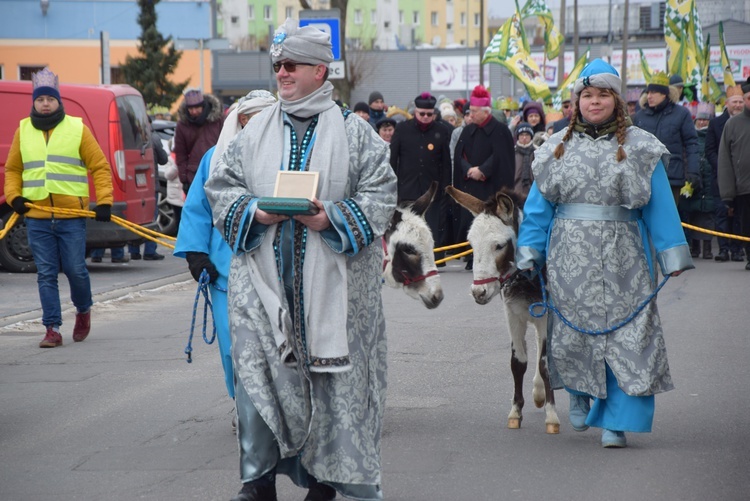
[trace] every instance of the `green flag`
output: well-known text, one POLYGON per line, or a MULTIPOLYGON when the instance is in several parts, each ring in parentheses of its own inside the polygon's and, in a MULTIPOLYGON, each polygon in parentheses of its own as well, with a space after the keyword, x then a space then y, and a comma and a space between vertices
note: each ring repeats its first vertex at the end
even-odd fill
POLYGON ((555 26, 552 13, 543 0, 528 0, 521 11, 521 19, 525 19, 531 17, 538 17, 545 30, 544 34, 545 42, 545 51, 547 59, 553 59, 559 55, 562 45, 564 41, 564 37, 555 26))
POLYGON ((590 47, 578 60, 571 71, 567 76, 558 90, 553 94, 552 99, 553 107, 558 110, 562 108, 562 102, 565 97, 569 98, 572 92, 573 87, 580 74, 587 64, 590 52, 590 47))
POLYGON ((642 49, 639 48, 641 68, 644 80, 645 80, 646 84, 650 84, 653 72, 648 63, 647 59, 644 54, 642 49))
POLYGON ((686 86, 696 85, 700 83, 702 79, 701 61, 704 53, 704 45, 701 25, 696 7, 695 0, 668 0, 666 3, 664 25, 664 37, 669 51, 668 66, 670 74, 676 74, 681 76, 686 86))
POLYGON ((735 83, 730 61, 727 52, 725 42, 723 26, 723 22, 719 22, 719 33, 720 49, 721 65, 723 69, 724 81, 725 88, 736 85, 735 83))

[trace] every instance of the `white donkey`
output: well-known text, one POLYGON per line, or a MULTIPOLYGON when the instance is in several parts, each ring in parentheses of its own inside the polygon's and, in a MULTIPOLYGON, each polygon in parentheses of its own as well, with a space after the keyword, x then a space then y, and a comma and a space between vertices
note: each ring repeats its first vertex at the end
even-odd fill
POLYGON ((399 204, 383 237, 384 259, 382 275, 387 286, 401 288, 411 297, 421 300, 428 309, 436 308, 442 301, 444 296, 434 257, 434 242, 431 231, 424 218, 425 213, 434 199, 438 186, 434 181, 428 191, 415 201, 403 202, 399 204))
POLYGON ((499 292, 502 297, 511 338, 511 369, 514 380, 514 393, 511 410, 508 417, 508 428, 518 429, 521 425, 524 400, 522 391, 524 375, 527 369, 528 357, 526 338, 527 325, 532 324, 536 330, 537 361, 533 384, 532 396, 536 406, 545 408, 546 433, 559 434, 559 419, 556 412, 554 394, 550 386, 547 367, 546 340, 547 317, 533 318, 529 313, 529 305, 542 299, 540 282, 530 280, 520 273, 515 266, 515 253, 518 231, 523 216, 519 207, 520 198, 515 192, 502 190, 485 202, 450 186, 445 190, 453 199, 472 213, 475 217, 467 235, 474 253, 472 295, 478 304, 487 304, 499 292))

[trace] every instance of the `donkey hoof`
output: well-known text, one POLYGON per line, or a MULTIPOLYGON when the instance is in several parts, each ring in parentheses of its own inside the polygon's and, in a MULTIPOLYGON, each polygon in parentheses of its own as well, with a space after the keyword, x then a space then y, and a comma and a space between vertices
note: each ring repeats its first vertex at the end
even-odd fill
POLYGON ((521 425, 521 418, 508 418, 508 428, 511 429, 520 429, 521 425))
POLYGON ((534 405, 535 403, 536 408, 542 408, 545 404, 545 400, 534 400, 534 405))
POLYGON ((559 434, 560 429, 560 425, 555 423, 547 423, 546 426, 546 433, 549 434, 559 434))

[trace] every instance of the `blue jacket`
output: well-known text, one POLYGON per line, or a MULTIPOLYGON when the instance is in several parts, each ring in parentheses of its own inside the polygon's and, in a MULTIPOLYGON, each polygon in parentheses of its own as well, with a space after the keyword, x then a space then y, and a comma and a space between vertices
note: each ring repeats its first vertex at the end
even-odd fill
POLYGON ((684 107, 670 101, 663 107, 657 106, 656 110, 645 104, 635 116, 634 125, 655 135, 667 148, 671 155, 667 168, 667 175, 671 186, 683 186, 688 175, 700 178, 700 155, 696 130, 689 111, 684 107))

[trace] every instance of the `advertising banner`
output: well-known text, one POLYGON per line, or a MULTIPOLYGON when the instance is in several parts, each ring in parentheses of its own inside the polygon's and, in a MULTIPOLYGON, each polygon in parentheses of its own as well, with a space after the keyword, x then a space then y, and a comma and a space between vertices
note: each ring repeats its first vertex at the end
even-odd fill
MULTIPOLYGON (((628 49, 626 66, 627 70, 627 84, 630 86, 646 85, 646 81, 644 77, 641 62, 641 57, 638 48, 628 49)), ((662 72, 666 71, 667 65, 667 52, 666 48, 644 48, 642 51, 652 72, 658 71, 662 72)), ((611 64, 620 72, 622 65, 622 50, 612 50, 611 64)))
MULTIPOLYGON (((431 80, 430 91, 461 91, 472 90, 479 82, 480 60, 478 54, 472 54, 467 56, 455 56, 439 57, 435 56, 430 58, 431 70, 431 80)), ((489 87, 489 69, 486 65, 484 68, 484 85, 489 87)))

